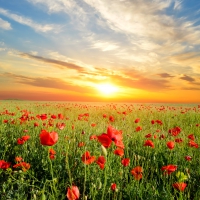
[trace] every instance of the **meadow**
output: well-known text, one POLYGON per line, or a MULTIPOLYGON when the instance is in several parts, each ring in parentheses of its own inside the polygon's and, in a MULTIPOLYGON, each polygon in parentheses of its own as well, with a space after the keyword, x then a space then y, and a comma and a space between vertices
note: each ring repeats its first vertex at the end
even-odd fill
POLYGON ((24 200, 45 199, 50 200, 65 199, 74 200, 78 199, 89 200, 156 200, 200 200, 200 194, 200 104, 144 104, 118 103, 91 103, 69 102, 39 102, 17 101, 0 101, 0 200, 24 200))

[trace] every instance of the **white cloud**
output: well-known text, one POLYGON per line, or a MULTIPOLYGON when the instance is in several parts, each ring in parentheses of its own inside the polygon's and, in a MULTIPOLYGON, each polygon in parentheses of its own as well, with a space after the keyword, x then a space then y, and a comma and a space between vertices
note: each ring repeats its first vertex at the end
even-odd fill
POLYGON ((107 42, 98 41, 96 42, 90 47, 99 49, 101 50, 104 51, 110 51, 115 50, 119 48, 119 46, 113 43, 107 42))
POLYGON ((1 18, 0 19, 0 28, 7 30, 11 30, 12 28, 9 22, 6 21, 1 18))
POLYGON ((182 4, 182 0, 175 0, 174 6, 174 10, 180 10, 182 7, 181 2, 182 4))
POLYGON ((33 21, 32 19, 12 13, 9 11, 2 8, 0 8, 0 14, 5 16, 19 23, 30 27, 36 31, 38 32, 42 32, 55 31, 57 32, 59 28, 59 26, 58 25, 50 24, 39 24, 33 21))

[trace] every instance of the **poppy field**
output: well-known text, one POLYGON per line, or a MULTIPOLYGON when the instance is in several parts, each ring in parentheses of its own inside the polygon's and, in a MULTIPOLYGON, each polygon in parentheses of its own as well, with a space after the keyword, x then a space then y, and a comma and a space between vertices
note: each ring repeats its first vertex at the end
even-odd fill
POLYGON ((35 200, 54 200, 61 199, 76 200, 80 199, 87 200, 115 200, 119 199, 126 200, 132 199, 137 200, 189 200, 200 200, 200 104, 142 104, 120 103, 100 103, 50 102, 6 101, 0 101, 0 200, 7 200, 35 200))

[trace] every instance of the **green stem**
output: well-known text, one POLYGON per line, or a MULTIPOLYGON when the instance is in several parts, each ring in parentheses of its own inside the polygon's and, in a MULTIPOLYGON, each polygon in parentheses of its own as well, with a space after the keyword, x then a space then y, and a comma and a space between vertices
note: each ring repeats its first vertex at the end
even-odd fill
POLYGON ((53 185, 53 189, 55 193, 55 194, 57 198, 57 191, 55 186, 54 177, 53 171, 52 162, 49 156, 49 154, 50 146, 48 149, 48 158, 50 165, 50 171, 52 178, 53 185))

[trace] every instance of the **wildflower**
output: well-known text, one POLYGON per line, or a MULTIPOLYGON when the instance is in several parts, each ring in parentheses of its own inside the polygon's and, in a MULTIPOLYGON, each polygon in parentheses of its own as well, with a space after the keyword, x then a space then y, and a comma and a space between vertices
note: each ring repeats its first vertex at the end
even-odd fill
POLYGON ((4 169, 4 170, 10 167, 11 164, 10 163, 3 160, 0 160, 0 169, 4 169))
POLYGON ((113 127, 112 126, 108 126, 107 130, 107 134, 104 133, 99 136, 97 136, 99 141, 103 146, 107 148, 111 146, 112 141, 114 142, 116 146, 120 148, 124 148, 124 145, 122 139, 123 139, 122 132, 122 131, 117 130, 113 127))
POLYGON ((171 165, 164 166, 160 169, 165 172, 164 173, 164 174, 168 174, 169 175, 173 172, 177 170, 177 166, 175 165, 173 165, 169 164, 171 165))
POLYGON ((167 131, 171 134, 169 135, 176 136, 181 132, 181 128, 180 127, 176 127, 174 128, 168 130, 170 131, 167 131))
POLYGON ((152 134, 150 133, 146 135, 145 134, 145 138, 151 138, 152 136, 152 134))
POLYGON ((80 196, 79 190, 77 186, 70 186, 72 187, 68 187, 66 197, 67 195, 68 200, 78 200, 80 196))
POLYGON ((135 123, 137 123, 141 120, 138 118, 136 120, 135 118, 135 123))
POLYGON ((104 168, 106 161, 105 157, 103 156, 99 156, 99 157, 96 162, 102 170, 103 168, 104 170, 104 168))
POLYGON ((55 159, 55 157, 56 153, 54 149, 50 148, 49 151, 49 156, 51 160, 55 159))
POLYGON ((180 191, 184 191, 187 185, 186 183, 182 182, 179 183, 177 182, 171 185, 175 188, 175 189, 180 191))
POLYGON ((114 153, 114 154, 120 156, 121 158, 124 154, 124 150, 123 149, 119 149, 119 148, 115 150, 114 153))
POLYGON ((86 145, 85 144, 84 142, 79 142, 78 145, 78 147, 82 147, 86 145))
POLYGON ((115 120, 113 116, 109 116, 109 120, 110 122, 114 122, 114 120, 115 120))
POLYGON ((130 159, 129 158, 125 158, 121 160, 121 164, 125 167, 129 165, 130 161, 130 159))
POLYGON ((185 156, 184 158, 186 159, 184 160, 191 161, 192 157, 190 156, 185 156))
POLYGON ((181 138, 177 138, 176 137, 175 142, 179 143, 183 142, 183 139, 181 138))
POLYGON ((13 168, 16 168, 21 167, 21 168, 24 172, 28 170, 30 168, 30 164, 25 162, 21 162, 19 163, 14 165, 13 168))
POLYGON ((91 156, 89 151, 86 151, 82 156, 82 161, 87 165, 93 163, 95 160, 96 159, 95 156, 91 156))
POLYGON ((142 128, 143 127, 140 126, 136 127, 135 131, 136 129, 136 132, 138 132, 142 130, 142 128))
POLYGON ((190 147, 198 148, 198 144, 196 143, 192 140, 190 140, 188 144, 190 147))
POLYGON ((194 135, 192 134, 188 135, 188 137, 189 139, 194 141, 195 139, 194 135))
POLYGON ((131 174, 134 176, 135 180, 139 180, 142 179, 143 173, 142 175, 143 171, 143 170, 141 166, 137 166, 131 170, 131 174))
POLYGON ((111 184, 111 189, 112 191, 116 191, 117 187, 118 186, 114 183, 111 184))
POLYGON ((153 142, 150 140, 146 140, 144 144, 144 146, 148 146, 154 148, 155 147, 153 142))
POLYGON ((94 127, 97 125, 94 123, 92 123, 91 126, 94 127))
POLYGON ((40 134, 40 143, 43 145, 47 146, 51 146, 55 144, 56 142, 57 144, 58 138, 58 134, 55 132, 47 132, 46 130, 42 130, 40 134))
POLYGON ((15 157, 15 161, 18 162, 20 162, 24 159, 21 157, 15 157))
POLYGON ((173 141, 169 141, 168 143, 167 141, 167 147, 171 150, 175 147, 175 143, 173 141))
MULTIPOLYGON (((97 140, 99 138, 95 135, 91 135, 90 138, 90 140, 97 140)), ((82 132, 82 134, 83 134, 83 133, 82 132)))

